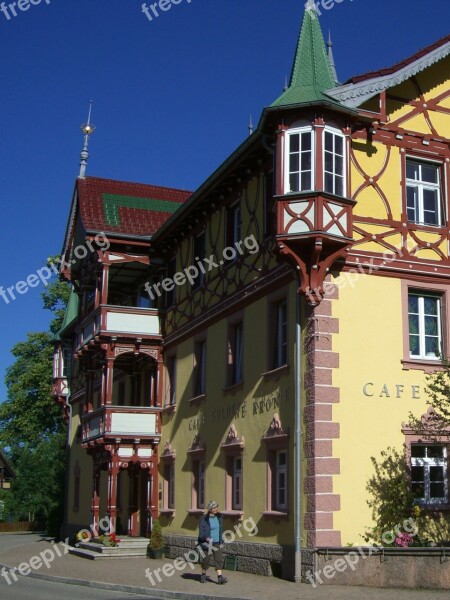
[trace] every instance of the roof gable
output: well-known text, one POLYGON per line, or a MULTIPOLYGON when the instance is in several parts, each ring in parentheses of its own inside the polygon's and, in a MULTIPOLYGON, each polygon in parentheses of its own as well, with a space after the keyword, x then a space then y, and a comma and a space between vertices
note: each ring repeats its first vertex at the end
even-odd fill
POLYGON ((121 233, 126 235, 149 236, 155 233, 161 226, 190 196, 191 192, 184 190, 90 177, 77 179, 79 215, 83 226, 86 231, 104 231, 121 233))
POLYGON ((348 107, 355 108, 374 97, 383 91, 396 86, 418 74, 439 61, 450 55, 450 35, 422 50, 410 57, 391 67, 352 78, 345 84, 326 91, 326 93, 348 107))

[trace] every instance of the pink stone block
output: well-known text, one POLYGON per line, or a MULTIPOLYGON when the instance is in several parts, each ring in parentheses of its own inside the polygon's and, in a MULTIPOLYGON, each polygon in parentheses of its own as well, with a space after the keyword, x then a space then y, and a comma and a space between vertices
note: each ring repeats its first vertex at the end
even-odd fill
POLYGON ((305 407, 304 414, 304 419, 305 423, 312 421, 332 421, 332 404, 310 404, 305 407))
POLYGON ((315 506, 317 511, 336 511, 340 510, 340 495, 332 494, 318 494, 315 499, 315 506))
POLYGON ((314 368, 311 364, 305 374, 305 387, 310 386, 316 384, 328 385, 332 386, 332 369, 320 368, 318 367, 314 368))
POLYGON ((317 458, 308 460, 307 465, 307 475, 311 476, 314 475, 334 475, 340 473, 340 459, 334 458, 324 457, 326 458, 317 458))
POLYGON ((329 317, 318 316, 315 320, 315 327, 314 332, 316 336, 324 335, 328 334, 339 333, 339 321, 337 318, 329 317))
POLYGON ((341 532, 335 531, 317 531, 315 537, 316 547, 341 547, 342 544, 341 539, 341 532))
POLYGON ((333 513, 306 513, 304 520, 304 525, 307 530, 319 530, 323 529, 328 530, 333 530, 333 513))
POLYGON ((338 403, 340 402, 340 389, 335 387, 329 386, 316 386, 311 390, 313 391, 307 390, 314 395, 315 401, 323 402, 338 403))
POLYGON ((305 443, 304 448, 304 453, 305 457, 309 458, 320 457, 332 457, 332 440, 325 440, 323 441, 313 441, 305 443))
POLYGON ((317 493, 333 493, 333 480, 331 476, 306 476, 304 482, 304 488, 306 493, 313 495, 317 493))
POLYGON ((332 303, 330 299, 326 299, 324 298, 317 307, 316 307, 314 312, 315 316, 324 316, 328 317, 332 316, 332 303))
POLYGON ((312 427, 308 424, 307 428, 306 437, 307 441, 329 439, 336 439, 340 437, 340 427, 338 423, 334 423, 314 422, 314 425, 312 427))
POLYGON ((306 501, 306 511, 307 513, 311 512, 312 513, 316 512, 316 500, 317 494, 316 492, 312 494, 307 496, 306 501))
POLYGON ((316 367, 337 368, 339 367, 339 355, 338 353, 322 351, 316 351, 314 354, 314 362, 316 367))
POLYGON ((321 335, 316 338, 312 336, 309 340, 305 341, 305 352, 313 351, 317 350, 332 351, 332 334, 326 335, 321 335))

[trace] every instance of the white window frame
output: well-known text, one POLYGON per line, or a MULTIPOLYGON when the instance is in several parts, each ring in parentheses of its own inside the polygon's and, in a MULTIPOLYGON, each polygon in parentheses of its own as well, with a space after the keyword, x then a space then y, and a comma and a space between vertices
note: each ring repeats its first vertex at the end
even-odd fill
POLYGON ((407 218, 409 223, 414 223, 431 227, 440 227, 444 226, 444 218, 442 202, 443 198, 442 179, 441 173, 442 169, 442 163, 427 160, 411 156, 406 156, 405 171, 405 196, 407 218), (437 183, 426 182, 421 179, 418 180, 408 179, 407 174, 407 162, 412 162, 418 165, 420 169, 420 174, 423 165, 435 168, 437 173, 437 183), (431 190, 437 192, 437 204, 436 208, 437 220, 436 224, 425 223, 424 196, 424 190, 431 190), (415 218, 411 221, 408 214, 408 188, 413 187, 417 189, 417 195, 414 208, 415 218))
MULTIPOLYGON (((411 457, 411 467, 424 467, 424 499, 416 499, 416 502, 420 504, 446 504, 448 501, 448 489, 447 466, 447 447, 444 445, 428 444, 411 444, 411 451, 414 446, 420 446, 426 448, 440 446, 443 450, 443 458, 429 457, 411 457), (431 497, 430 486, 431 481, 430 476, 430 467, 435 467, 442 468, 443 472, 444 493, 444 497, 431 497)), ((427 449, 425 453, 427 456, 427 449)))
POLYGON ((432 360, 439 360, 443 354, 442 314, 442 310, 443 304, 441 295, 433 293, 428 293, 424 290, 408 290, 408 334, 409 352, 410 358, 432 360), (426 337, 436 337, 434 336, 425 335, 425 317, 429 316, 434 318, 434 315, 426 315, 425 313, 424 302, 425 298, 431 298, 437 300, 437 310, 438 334, 437 336, 440 355, 427 355, 426 350, 426 337), (418 315, 419 327, 418 333, 411 333, 409 321, 411 315, 418 315), (414 335, 419 337, 419 354, 412 354, 411 350, 410 335, 414 335), (418 313, 411 313, 409 309, 409 300, 410 296, 416 296, 418 299, 418 313))
POLYGON ((54 353, 53 370, 53 378, 60 378, 61 376, 62 370, 61 366, 62 358, 62 352, 60 348, 56 349, 54 353))
MULTIPOLYGON (((291 193, 297 193, 309 191, 313 191, 315 188, 315 132, 313 128, 308 126, 306 127, 301 127, 288 130, 285 134, 284 157, 284 190, 286 194, 291 193), (307 189, 301 189, 301 169, 299 172, 299 190, 291 190, 290 183, 290 177, 292 173, 296 173, 296 171, 290 171, 290 140, 291 136, 298 135, 300 136, 304 133, 309 133, 311 142, 311 186, 307 189)), ((301 155, 301 145, 299 142, 299 152, 301 155)), ((299 169, 301 166, 301 162, 299 159, 299 169)))
POLYGON ((274 508, 277 510, 287 510, 288 504, 288 456, 287 449, 280 449, 275 451, 275 482, 274 480, 275 488, 275 494, 274 496, 275 504, 274 508), (279 464, 279 458, 281 454, 284 454, 286 458, 284 466, 279 464), (280 503, 279 499, 280 489, 284 489, 284 495, 285 501, 280 503), (285 483, 284 488, 281 487, 280 482, 280 475, 284 474, 284 481, 285 483))
POLYGON ((346 137, 340 130, 329 127, 325 127, 323 133, 323 149, 322 153, 323 175, 323 190, 329 193, 343 197, 347 196, 347 174, 346 141, 346 137), (326 154, 330 152, 326 150, 325 138, 327 133, 333 135, 333 171, 326 171, 326 154), (343 154, 342 157, 342 174, 337 174, 335 170, 336 157, 335 148, 335 144, 334 140, 336 136, 342 139, 343 154), (326 173, 333 175, 333 190, 327 190, 326 188, 325 177, 326 173), (335 182, 335 177, 342 177, 342 194, 337 194, 335 190, 336 189, 335 182))

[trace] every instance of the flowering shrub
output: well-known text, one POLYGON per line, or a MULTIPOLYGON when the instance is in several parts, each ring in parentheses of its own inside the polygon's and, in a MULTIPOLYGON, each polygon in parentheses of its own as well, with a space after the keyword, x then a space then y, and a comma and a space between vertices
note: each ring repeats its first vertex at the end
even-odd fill
POLYGON ((414 537, 410 534, 401 532, 395 539, 394 544, 398 547, 409 547, 413 545, 414 541, 414 537))
POLYGON ((97 538, 98 542, 108 547, 114 547, 118 546, 121 540, 117 538, 116 533, 113 533, 109 534, 101 535, 97 538))

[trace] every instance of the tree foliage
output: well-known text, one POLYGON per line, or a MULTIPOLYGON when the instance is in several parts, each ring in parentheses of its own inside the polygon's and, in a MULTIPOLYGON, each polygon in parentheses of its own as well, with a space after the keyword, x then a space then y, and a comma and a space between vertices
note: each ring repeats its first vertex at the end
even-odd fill
POLYGON ((426 391, 427 395, 427 402, 430 406, 432 410, 428 412, 425 420, 422 419, 421 415, 415 415, 409 412, 409 427, 429 442, 439 442, 448 440, 448 434, 450 427, 450 361, 447 359, 443 361, 443 370, 428 374, 426 391))
POLYGON ((447 423, 450 423, 450 363, 447 359, 443 364, 443 370, 429 375, 427 379, 427 392, 429 396, 429 404, 431 404, 439 417, 447 423))
POLYGON ((52 363, 53 351, 52 336, 46 332, 28 334, 28 339, 24 342, 17 343, 11 351, 16 360, 7 370, 5 379, 8 392, 8 399, 0 405, 0 445, 13 448, 17 445, 24 444, 34 447, 39 444, 42 440, 63 429, 63 422, 60 408, 53 401, 51 396, 52 363))
POLYGON ((404 451, 399 452, 391 447, 381 452, 381 458, 377 461, 376 457, 371 457, 374 472, 368 481, 366 488, 369 495, 368 505, 372 510, 372 516, 376 526, 364 536, 365 541, 380 541, 384 533, 392 530, 413 514, 414 504, 414 497, 411 490, 409 468, 404 451))
POLYGON ((432 433, 437 439, 440 434, 445 434, 449 428, 450 422, 450 361, 447 359, 443 361, 443 369, 428 375, 426 391, 427 395, 427 402, 433 409, 431 419, 429 415, 426 425, 427 431, 423 430, 423 422, 416 416, 410 415, 410 423, 418 433, 431 435, 432 433))
MULTIPOLYGON (((70 290, 69 284, 55 279, 42 294, 44 307, 54 313, 48 332, 37 332, 29 333, 26 340, 16 344, 11 351, 16 361, 6 371, 7 398, 0 406, 0 446, 6 449, 15 471, 15 477, 5 502, 5 513, 14 513, 14 517, 45 521, 51 531, 53 523, 60 521, 64 498, 65 466, 65 427, 62 412, 51 396, 54 338, 61 326, 70 290)), ((52 528, 56 534, 58 525, 52 528)), ((54 256, 49 262, 56 262, 54 256)))
POLYGON ((27 444, 21 447, 16 447, 13 457, 15 469, 15 477, 12 483, 12 494, 14 501, 14 512, 20 518, 24 518, 30 521, 43 521, 47 526, 53 512, 58 511, 64 494, 65 470, 65 433, 57 433, 47 439, 43 439, 36 447, 31 447, 27 444))
POLYGON ((45 307, 53 312, 54 317, 47 332, 29 333, 26 341, 17 343, 11 351, 16 360, 6 371, 7 398, 0 406, 0 447, 9 447, 13 449, 18 445, 26 444, 34 448, 43 440, 64 430, 64 425, 61 411, 51 397, 53 349, 53 338, 61 325, 70 290, 68 283, 57 280, 52 282, 42 294, 45 307))

